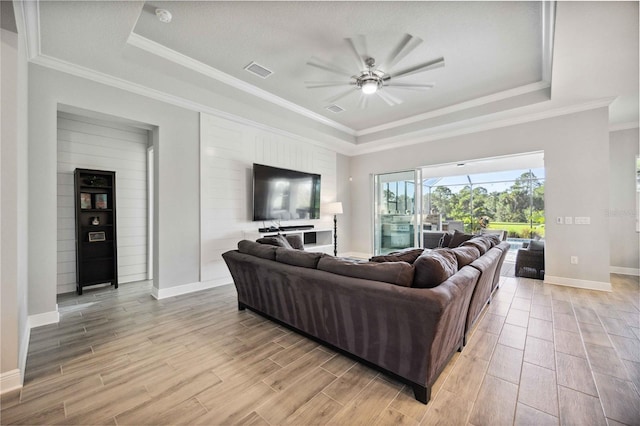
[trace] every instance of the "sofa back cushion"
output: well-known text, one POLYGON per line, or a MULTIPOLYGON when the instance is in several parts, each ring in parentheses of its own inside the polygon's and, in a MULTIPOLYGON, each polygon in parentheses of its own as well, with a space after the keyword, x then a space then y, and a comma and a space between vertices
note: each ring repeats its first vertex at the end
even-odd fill
POLYGON ((413 287, 426 288, 436 287, 443 282, 456 273, 458 269, 457 258, 450 248, 439 248, 432 250, 425 250, 423 254, 414 262, 415 274, 414 273, 413 287))
POLYGON ((444 233, 440 239, 438 247, 444 248, 449 247, 453 234, 447 232, 445 233, 444 233))
POLYGON ((413 266, 406 262, 386 262, 382 263, 376 262, 357 261, 329 256, 320 257, 316 269, 337 274, 351 277, 384 282, 406 287, 410 287, 413 281, 414 274, 414 270, 413 266))
POLYGON ((248 240, 241 240, 238 244, 238 249, 240 253, 248 254, 270 260, 275 260, 276 256, 276 251, 277 247, 272 245, 267 245, 248 240))
POLYGON ((324 253, 309 252, 301 250, 278 247, 275 252, 276 254, 275 260, 281 263, 308 268, 316 269, 319 259, 324 256, 324 253))
POLYGON ((268 245, 272 245, 278 247, 282 247, 290 249, 293 248, 287 239, 281 234, 276 235, 263 237, 256 240, 257 243, 268 245))
POLYGON ((464 242, 469 240, 474 237, 473 236, 472 234, 466 234, 457 230, 454 230, 454 232, 451 237, 450 241, 448 245, 449 248, 454 248, 459 246, 464 242))
POLYGON ((304 250, 304 245, 302 237, 300 234, 291 234, 285 236, 286 239, 292 247, 293 248, 299 250, 304 250))
POLYGON ((401 261, 413 264, 416 259, 421 255, 424 249, 420 248, 409 248, 390 253, 386 255, 374 256, 369 259, 370 262, 376 262, 380 263, 387 262, 396 262, 401 261))
POLYGON ((484 255, 492 246, 490 241, 483 238, 474 238, 469 240, 462 243, 462 246, 471 246, 475 247, 479 250, 481 255, 484 255))
POLYGON ((471 263, 480 257, 480 252, 478 248, 474 246, 470 245, 464 245, 459 247, 451 249, 456 257, 459 269, 471 263))

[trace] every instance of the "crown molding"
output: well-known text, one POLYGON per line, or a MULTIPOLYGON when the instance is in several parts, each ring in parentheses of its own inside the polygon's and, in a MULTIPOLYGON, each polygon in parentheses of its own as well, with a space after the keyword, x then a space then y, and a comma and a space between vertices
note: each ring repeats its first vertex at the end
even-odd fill
POLYGON ((638 121, 632 121, 634 122, 613 123, 609 125, 609 131, 611 132, 625 130, 634 129, 640 127, 640 122, 638 121))
POLYGON ((40 55, 30 60, 33 63, 51 69, 136 94, 200 113, 206 113, 239 123, 268 131, 318 146, 330 149, 344 155, 353 155, 355 144, 337 139, 321 141, 305 137, 299 134, 267 125, 217 109, 206 105, 173 95, 97 71, 62 60, 45 55, 40 55))
POLYGON ((416 144, 495 129, 551 118, 608 106, 616 97, 605 98, 583 103, 569 105, 531 113, 500 119, 500 113, 475 118, 426 129, 421 131, 388 138, 357 146, 353 155, 355 156, 408 146, 416 144))
POLYGON ((274 104, 321 123, 329 126, 355 137, 356 132, 352 129, 296 104, 230 75, 169 48, 132 32, 127 41, 128 44, 185 67, 199 73, 274 104))
POLYGON ((551 83, 544 81, 534 83, 482 97, 463 102, 447 107, 414 116, 404 119, 365 129, 356 132, 356 136, 362 136, 403 126, 445 115, 480 106, 504 100, 510 98, 529 93, 549 88, 551 83))
POLYGON ((14 1, 14 10, 16 14, 16 24, 18 28, 18 33, 23 34, 26 46, 27 58, 30 60, 40 55, 41 54, 40 31, 39 0, 30 0, 28 1, 14 1))
POLYGON ((542 1, 541 10, 542 15, 541 19, 542 27, 542 77, 543 81, 551 82, 552 73, 553 53, 555 28, 556 1, 542 1))

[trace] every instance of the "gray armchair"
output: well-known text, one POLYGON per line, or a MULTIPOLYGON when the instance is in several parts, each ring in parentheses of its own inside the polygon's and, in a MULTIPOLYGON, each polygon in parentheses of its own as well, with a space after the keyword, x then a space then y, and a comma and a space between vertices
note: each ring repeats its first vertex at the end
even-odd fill
POLYGON ((544 279, 544 270, 545 266, 544 257, 544 241, 531 240, 531 243, 523 243, 523 248, 518 250, 516 258, 515 271, 516 277, 525 277, 539 279, 544 279))

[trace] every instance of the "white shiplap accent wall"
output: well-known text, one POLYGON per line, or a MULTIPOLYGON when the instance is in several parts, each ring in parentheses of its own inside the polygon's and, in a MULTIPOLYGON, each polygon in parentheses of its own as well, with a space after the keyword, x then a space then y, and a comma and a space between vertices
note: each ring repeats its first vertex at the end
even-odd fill
POLYGON ((102 121, 66 113, 59 112, 57 123, 57 155, 58 219, 57 238, 58 242, 57 259, 57 294, 75 291, 76 273, 74 191, 74 169, 81 168, 116 171, 118 274, 119 284, 147 279, 147 197, 146 160, 149 135, 147 130, 102 121))
MULTIPOLYGON (((210 282, 214 285, 230 283, 231 277, 221 255, 226 251, 237 248, 237 243, 248 233, 257 233, 259 227, 263 226, 262 222, 252 222, 252 164, 256 163, 320 174, 321 178, 321 202, 334 201, 336 196, 336 171, 337 157, 334 151, 299 140, 203 113, 201 119, 201 282, 210 282)), ((332 216, 322 217, 318 220, 285 221, 281 225, 295 225, 312 224, 319 229, 333 229, 332 216)))

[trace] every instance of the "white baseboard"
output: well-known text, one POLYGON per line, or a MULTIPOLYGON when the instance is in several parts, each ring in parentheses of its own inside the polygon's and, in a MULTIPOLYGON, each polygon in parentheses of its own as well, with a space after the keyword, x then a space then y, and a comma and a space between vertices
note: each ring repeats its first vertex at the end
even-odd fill
POLYGON ((22 375, 20 369, 15 369, 0 374, 0 394, 14 390, 22 388, 22 375))
POLYGON ((213 280, 202 282, 198 282, 160 289, 152 286, 152 296, 158 300, 194 292, 208 289, 224 285, 230 284, 229 277, 217 280, 213 280))
POLYGON ((640 276, 640 269, 634 268, 619 267, 615 266, 610 266, 610 273, 611 273, 634 276, 640 276))
POLYGON ((544 282, 546 284, 552 284, 572 287, 584 289, 603 291, 611 292, 612 290, 610 282, 603 282, 586 280, 552 276, 548 275, 545 275, 544 282))
POLYGON ((56 310, 39 314, 32 315, 28 316, 28 327, 33 328, 51 324, 55 324, 58 323, 60 318, 57 306, 56 304, 56 310))
POLYGON ((24 383, 24 374, 26 370, 26 365, 29 345, 30 339, 30 332, 31 328, 29 327, 27 323, 22 342, 19 349, 18 360, 18 367, 21 373, 21 383, 24 383))

